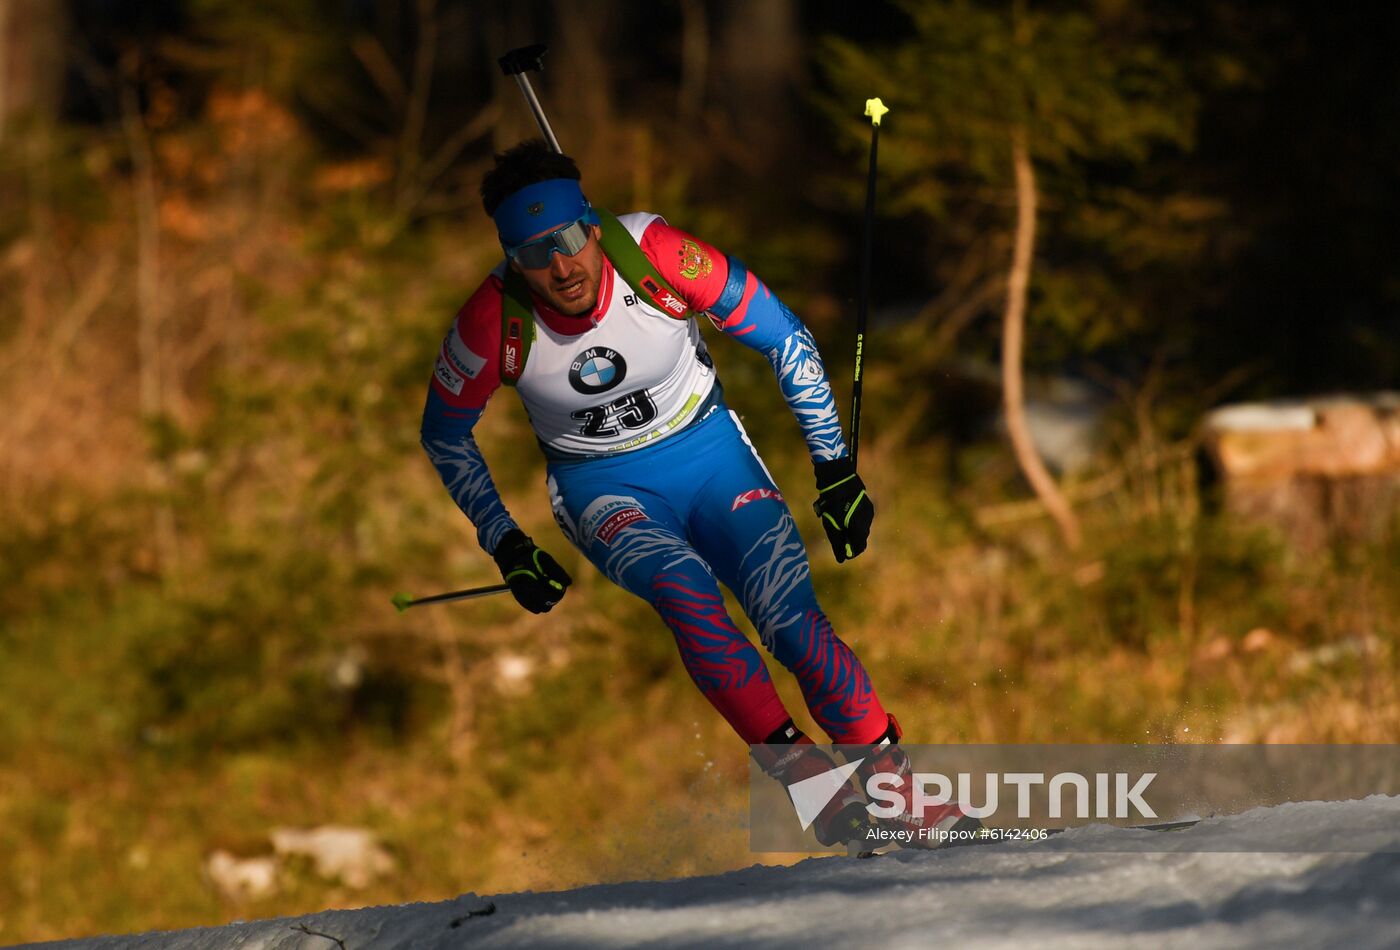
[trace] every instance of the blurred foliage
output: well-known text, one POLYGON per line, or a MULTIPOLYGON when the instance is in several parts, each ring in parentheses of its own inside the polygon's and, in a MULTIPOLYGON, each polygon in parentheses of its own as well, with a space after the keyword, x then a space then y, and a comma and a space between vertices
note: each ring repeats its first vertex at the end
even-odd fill
MULTIPOLYGON (((513 513, 577 578, 562 609, 534 618, 503 597, 395 615, 387 598, 494 582, 497 575, 417 447, 418 414, 441 333, 500 251, 473 193, 490 152, 531 131, 518 95, 493 66, 502 49, 543 37, 555 47, 538 87, 567 145, 576 142, 591 194, 617 211, 651 207, 745 260, 815 327, 844 406, 867 127, 853 105, 877 93, 894 107, 883 132, 876 325, 869 343, 861 462, 879 509, 872 549, 851 567, 833 564, 808 506, 812 472, 766 360, 716 337, 712 346, 728 395, 795 510, 824 604, 909 732, 933 741, 1374 741, 1400 726, 1396 649, 1400 529, 1367 544, 1301 555, 1268 534, 1223 520, 1199 492, 1189 438, 1201 412, 1228 392, 1295 393, 1339 379, 1366 387, 1392 381, 1396 264, 1381 254, 1397 199, 1369 149, 1348 147, 1327 94, 1378 68, 1365 25, 1318 22, 1333 15, 1209 3, 901 4, 700 3, 710 64, 695 74, 681 8, 375 0, 73 2, 72 55, 60 114, 0 119, 0 942, 201 924, 355 904, 718 870, 752 861, 742 834, 745 764, 732 735, 686 678, 669 636, 642 602, 604 582, 552 528, 538 452, 517 400, 496 398, 477 432, 513 513), (1063 559, 990 428, 996 400, 948 375, 949 357, 991 352, 997 281, 1009 255, 1006 133, 1014 122, 1027 125, 1047 195, 1033 304, 1038 366, 1096 371, 1114 397, 1091 470, 1073 485, 1087 533, 1082 553, 1063 559), (214 847, 258 854, 271 827, 337 822, 373 827, 401 857, 398 873, 360 893, 295 872, 279 896, 246 903, 219 895, 198 871, 214 847), (1306 317, 1338 334, 1300 361, 1294 339, 1263 332, 1316 258, 1345 312, 1336 316, 1309 294, 1306 317), (1376 207, 1343 203, 1367 229, 1354 235, 1315 178, 1323 167, 1376 207), (786 26, 760 37, 731 29, 761 5, 786 26), (1286 144, 1292 171, 1263 163, 1286 144), (751 121, 755 101, 784 105, 751 121)), ((790 677, 776 676, 789 709, 803 708, 790 677)))
MULTIPOLYGON (((1023 133, 1036 168, 1041 229, 1032 291, 1029 363, 1040 368, 1175 336, 1180 276, 1200 261, 1206 232, 1224 212, 1221 204, 1163 177, 1161 169, 1193 147, 1200 93, 1186 82, 1185 71, 1155 43, 1149 27, 1118 30, 1112 17, 1075 7, 964 0, 947 3, 904 3, 912 30, 896 44, 875 48, 840 37, 827 40, 823 61, 835 90, 823 109, 853 146, 869 137, 869 125, 850 119, 847 104, 863 92, 880 91, 891 111, 880 157, 887 209, 928 219, 927 233, 990 233, 998 252, 950 258, 939 241, 929 241, 927 266, 945 282, 944 296, 967 298, 976 287, 999 282, 1008 265, 1013 211, 1012 137, 1023 133)), ((904 370, 913 381, 949 355, 928 310, 903 329, 904 370)), ((997 293, 982 307, 1000 305, 997 293)))

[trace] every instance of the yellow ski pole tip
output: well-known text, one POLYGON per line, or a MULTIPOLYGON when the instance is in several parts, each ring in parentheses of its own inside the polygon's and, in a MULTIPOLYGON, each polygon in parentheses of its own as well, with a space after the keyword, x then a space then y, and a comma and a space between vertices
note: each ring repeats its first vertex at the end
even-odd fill
POLYGON ((406 592, 398 592, 391 597, 391 601, 399 613, 405 612, 411 604, 413 600, 412 595, 406 592))
POLYGON ((885 114, 890 111, 883 103, 881 99, 877 97, 866 100, 865 115, 871 117, 872 125, 879 126, 881 123, 881 117, 885 114))

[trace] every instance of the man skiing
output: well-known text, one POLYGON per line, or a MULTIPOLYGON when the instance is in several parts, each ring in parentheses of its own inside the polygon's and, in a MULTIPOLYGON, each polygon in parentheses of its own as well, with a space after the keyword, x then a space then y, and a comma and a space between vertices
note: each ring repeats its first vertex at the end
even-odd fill
MULTIPOLYGON (((772 685, 765 662, 725 611, 719 583, 735 592, 771 654, 796 677, 813 718, 835 743, 874 747, 857 774, 910 773, 896 720, 884 709, 860 661, 835 633, 814 595, 805 549, 786 504, 734 413, 728 409, 695 316, 705 313, 720 332, 766 355, 803 434, 815 471, 818 513, 839 563, 864 551, 875 510, 846 448, 827 375, 809 331, 745 265, 649 213, 613 216, 588 204, 575 163, 537 139, 500 154, 481 184, 484 209, 494 220, 506 256, 460 310, 439 352, 423 418, 422 445, 521 605, 536 614, 555 607, 572 581, 562 567, 518 528, 503 504, 471 432, 493 391, 503 384, 516 387, 546 459, 551 506, 561 530, 606 577, 651 604, 675 637, 684 665, 697 686, 746 743, 785 748, 755 751, 764 770, 787 785, 833 768, 831 760, 797 729, 772 685)), ((814 826, 819 839, 830 845, 865 834, 865 801, 850 787, 833 798, 814 826)), ((904 781, 905 814, 886 822, 904 828, 968 826, 955 804, 911 813, 911 782, 904 781)))

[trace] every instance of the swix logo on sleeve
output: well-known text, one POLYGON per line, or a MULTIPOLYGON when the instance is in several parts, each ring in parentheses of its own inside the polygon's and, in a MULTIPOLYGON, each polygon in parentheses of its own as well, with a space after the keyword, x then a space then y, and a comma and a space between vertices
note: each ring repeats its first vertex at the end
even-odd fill
POLYGON ((768 499, 783 501, 782 495, 777 490, 766 488, 759 488, 746 491, 735 497, 730 510, 735 511, 753 501, 768 499))
POLYGON ((649 276, 640 279, 641 287, 658 307, 672 313, 678 317, 684 317, 688 310, 686 303, 663 287, 655 280, 649 276))

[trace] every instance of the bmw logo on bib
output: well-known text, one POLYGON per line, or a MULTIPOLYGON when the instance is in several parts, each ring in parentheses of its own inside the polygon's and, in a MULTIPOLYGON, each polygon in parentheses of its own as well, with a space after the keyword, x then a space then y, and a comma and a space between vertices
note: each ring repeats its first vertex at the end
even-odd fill
POLYGON ((593 347, 582 353, 570 366, 569 379, 574 389, 584 394, 595 394, 604 392, 613 388, 622 382, 626 373, 626 361, 617 351, 606 347, 593 347))

